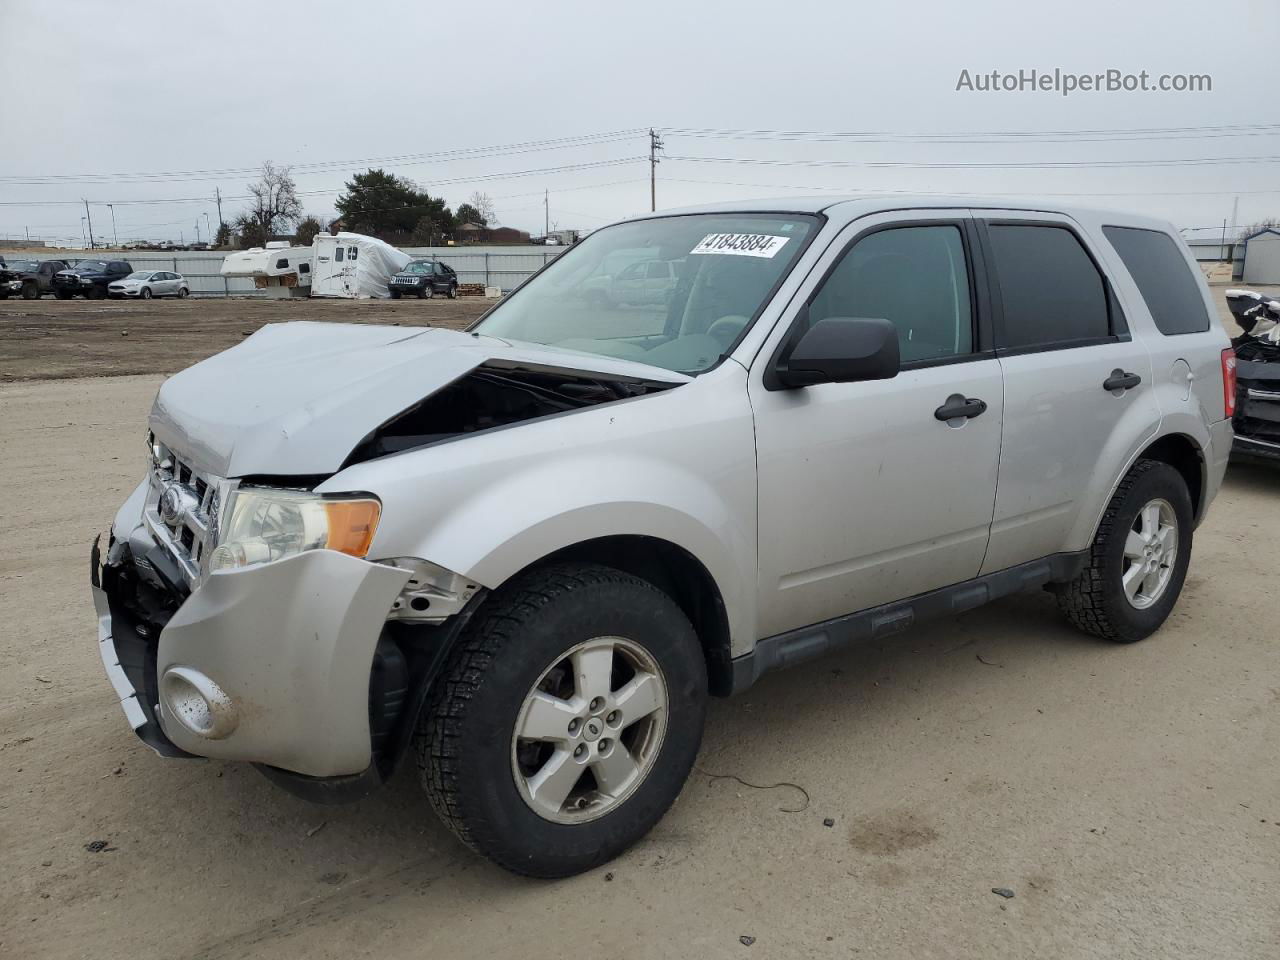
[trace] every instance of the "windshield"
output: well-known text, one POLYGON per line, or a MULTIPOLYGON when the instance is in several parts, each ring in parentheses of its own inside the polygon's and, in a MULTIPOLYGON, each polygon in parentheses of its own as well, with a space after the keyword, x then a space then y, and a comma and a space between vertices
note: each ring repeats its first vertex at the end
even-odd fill
POLYGON ((18 272, 34 272, 38 270, 38 262, 30 260, 10 260, 5 268, 11 271, 18 272))
POLYGON ((126 281, 140 281, 150 279, 153 272, 149 271, 142 272, 133 272, 123 279, 126 281))
POLYGON ((695 375, 714 366, 750 326, 818 226, 817 217, 797 215, 708 214, 650 219, 601 229, 563 254, 496 308, 474 329, 479 333, 640 362, 695 375))
POLYGON ((408 274, 430 274, 432 265, 430 262, 412 262, 406 266, 402 272, 408 274))
POLYGON ((75 270, 83 272, 105 272, 106 266, 105 262, 101 261, 81 261, 75 265, 75 270))

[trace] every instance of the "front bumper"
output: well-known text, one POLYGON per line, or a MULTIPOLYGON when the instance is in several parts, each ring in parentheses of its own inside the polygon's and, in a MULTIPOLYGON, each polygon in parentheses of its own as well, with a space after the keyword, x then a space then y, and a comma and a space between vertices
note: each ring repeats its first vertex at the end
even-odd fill
POLYGON ((254 762, 315 778, 358 775, 371 766, 370 673, 378 640, 391 607, 411 573, 326 550, 312 551, 263 565, 213 574, 183 598, 168 594, 169 607, 152 616, 138 615, 136 594, 164 594, 145 581, 156 576, 154 552, 136 560, 137 527, 111 537, 105 558, 95 541, 91 579, 103 664, 129 723, 142 740, 163 756, 197 756, 254 762), (192 691, 216 692, 210 710, 193 709, 192 691))

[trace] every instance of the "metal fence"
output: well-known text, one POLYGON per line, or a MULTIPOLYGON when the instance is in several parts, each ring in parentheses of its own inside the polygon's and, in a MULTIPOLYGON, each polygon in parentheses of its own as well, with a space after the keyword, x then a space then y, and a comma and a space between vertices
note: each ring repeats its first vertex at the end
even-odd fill
MULTIPOLYGON (((524 247, 478 246, 474 247, 418 247, 400 248, 415 259, 438 259, 455 269, 461 283, 471 283, 499 287, 506 293, 567 249, 563 247, 524 247)), ((218 272, 226 254, 222 251, 113 251, 106 252, 85 251, 72 257, 50 253, 50 257, 66 260, 70 265, 85 259, 125 259, 137 270, 167 270, 182 274, 188 280, 192 296, 263 296, 266 292, 256 288, 253 278, 223 276, 218 272)))

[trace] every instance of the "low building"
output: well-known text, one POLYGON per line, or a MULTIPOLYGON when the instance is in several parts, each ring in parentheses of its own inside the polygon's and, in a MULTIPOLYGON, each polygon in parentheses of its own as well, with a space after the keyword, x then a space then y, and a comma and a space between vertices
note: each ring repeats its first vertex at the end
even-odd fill
POLYGON ((1280 229, 1266 228, 1243 239, 1243 262, 1240 279, 1247 284, 1280 284, 1280 229))

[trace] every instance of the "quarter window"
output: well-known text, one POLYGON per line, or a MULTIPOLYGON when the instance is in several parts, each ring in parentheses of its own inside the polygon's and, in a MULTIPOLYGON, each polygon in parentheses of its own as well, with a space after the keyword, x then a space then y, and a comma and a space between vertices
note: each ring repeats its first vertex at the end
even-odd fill
POLYGON ((996 329, 996 348, 1014 349, 1102 340, 1111 335, 1108 295, 1103 278, 1074 233, 1066 228, 1040 225, 991 224, 988 228, 994 266, 1003 305, 1003 323, 996 329))
POLYGON ((1207 331, 1210 325, 1209 317, 1198 285, 1182 254, 1171 237, 1159 231, 1136 228, 1105 226, 1102 230, 1121 258, 1139 290, 1158 329, 1166 336, 1207 331))
POLYGON ((934 360, 973 353, 973 331, 970 291, 961 229, 951 224, 889 228, 866 236, 845 253, 809 305, 809 324, 831 317, 881 318, 890 320, 897 329, 902 363, 934 360))
POLYGON ((335 252, 334 257, 335 262, 344 262, 344 248, 340 246, 335 248, 335 252))

